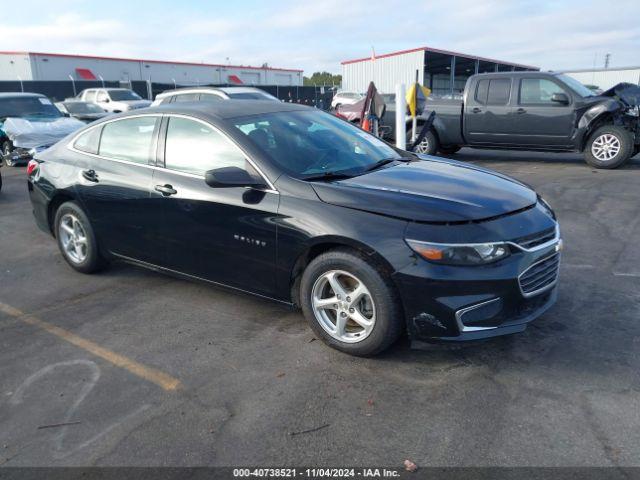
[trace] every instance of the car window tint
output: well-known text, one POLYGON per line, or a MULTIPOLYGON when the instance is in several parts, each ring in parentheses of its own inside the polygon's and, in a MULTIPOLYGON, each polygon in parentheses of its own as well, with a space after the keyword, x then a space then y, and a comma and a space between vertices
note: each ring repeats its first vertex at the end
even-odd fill
POLYGON ((480 103, 485 104, 487 100, 488 91, 489 85, 489 80, 478 80, 475 96, 475 100, 480 103))
POLYGON ((487 104, 492 105, 506 105, 509 103, 511 84, 511 79, 490 79, 489 84, 487 99, 487 104))
POLYGON ((97 154, 99 146, 102 129, 101 127, 96 127, 98 128, 93 128, 82 134, 77 138, 74 144, 74 148, 83 152, 93 154, 97 154))
POLYGON ((197 93, 191 93, 189 94, 180 94, 175 96, 174 102, 189 102, 198 101, 201 94, 197 93))
POLYGON ((220 101, 223 99, 219 95, 207 93, 201 93, 200 96, 200 101, 206 101, 215 102, 220 101))
POLYGON ((520 89, 520 104, 537 104, 560 105, 551 101, 552 96, 557 93, 566 93, 559 85, 552 81, 540 78, 526 78, 521 80, 520 89))
POLYGON ((123 160, 141 164, 148 164, 153 155, 153 136, 156 123, 156 117, 148 116, 142 117, 128 118, 108 123, 104 125, 99 150, 100 155, 105 157, 123 160))
POLYGON ((172 117, 169 121, 166 138, 165 157, 165 168, 197 175, 202 175, 209 170, 225 167, 238 167, 247 170, 246 158, 242 151, 221 134, 212 128, 200 122, 184 118, 172 117))

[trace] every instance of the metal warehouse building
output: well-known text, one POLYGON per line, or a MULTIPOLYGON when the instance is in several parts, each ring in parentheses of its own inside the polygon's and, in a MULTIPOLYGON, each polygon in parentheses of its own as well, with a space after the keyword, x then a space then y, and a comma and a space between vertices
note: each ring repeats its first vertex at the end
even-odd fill
POLYGON ((465 54, 426 47, 401 51, 342 62, 342 89, 346 91, 365 92, 370 81, 374 81, 379 91, 386 93, 393 93, 397 83, 412 84, 415 80, 416 71, 418 71, 418 81, 431 89, 434 94, 462 94, 467 78, 476 73, 503 71, 514 71, 539 70, 538 67, 496 60, 465 54))
POLYGON ((0 52, 0 80, 16 81, 41 80, 47 81, 60 80, 90 80, 117 81, 125 83, 138 80, 180 85, 219 84, 271 85, 294 86, 303 85, 303 70, 278 68, 196 63, 88 56, 29 52, 0 52))
POLYGON ((619 83, 624 82, 640 85, 640 66, 634 67, 623 67, 617 68, 573 70, 561 71, 565 74, 574 78, 585 85, 593 85, 603 90, 607 90, 619 83))

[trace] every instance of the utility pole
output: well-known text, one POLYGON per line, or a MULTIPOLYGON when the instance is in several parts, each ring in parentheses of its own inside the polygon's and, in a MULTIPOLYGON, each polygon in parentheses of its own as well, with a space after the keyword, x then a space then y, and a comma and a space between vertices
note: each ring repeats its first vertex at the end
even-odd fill
POLYGON ((610 68, 609 67, 611 57, 611 53, 607 53, 605 56, 604 67, 606 69, 610 68))

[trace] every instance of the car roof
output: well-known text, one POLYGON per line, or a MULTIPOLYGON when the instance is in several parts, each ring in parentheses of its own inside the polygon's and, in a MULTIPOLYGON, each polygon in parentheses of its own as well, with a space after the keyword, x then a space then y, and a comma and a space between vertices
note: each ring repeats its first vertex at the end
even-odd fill
POLYGON ((2 92, 4 93, 0 93, 0 99, 7 98, 17 98, 22 97, 26 98, 31 97, 31 98, 40 97, 45 97, 45 95, 37 93, 33 93, 25 92, 26 93, 18 92, 2 92))
POLYGON ((478 74, 475 76, 484 77, 517 77, 528 76, 526 77, 539 76, 558 75, 558 72, 552 72, 530 71, 510 71, 508 72, 489 72, 478 74))
MULTIPOLYGON (((117 115, 121 118, 129 116, 135 116, 146 113, 162 113, 183 114, 203 118, 209 118, 213 120, 223 120, 240 117, 261 114, 294 111, 315 111, 315 109, 303 105, 280 102, 276 102, 269 100, 229 100, 220 102, 188 102, 172 103, 147 109, 140 109, 117 115)), ((114 116, 109 118, 113 120, 114 116)))
POLYGON ((217 89, 226 93, 251 93, 256 92, 263 93, 268 95, 268 93, 261 89, 253 87, 220 87, 217 89))

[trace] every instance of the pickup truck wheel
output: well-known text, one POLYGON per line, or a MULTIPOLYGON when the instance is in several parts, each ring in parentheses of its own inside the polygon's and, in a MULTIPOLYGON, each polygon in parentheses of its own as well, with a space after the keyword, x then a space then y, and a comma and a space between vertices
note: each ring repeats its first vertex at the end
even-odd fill
POLYGON ((7 166, 11 167, 15 165, 13 161, 10 159, 10 155, 12 151, 12 144, 11 142, 7 140, 2 145, 2 155, 5 162, 7 166))
POLYGON ((587 142, 585 150, 585 159, 588 164, 596 168, 603 169, 613 169, 618 167, 625 163, 633 154, 633 143, 632 138, 628 131, 621 127, 613 125, 606 125, 597 129, 591 136, 587 142))
MULTIPOLYGON (((434 132, 431 130, 426 133, 426 134, 422 140, 413 150, 414 153, 417 153, 429 155, 435 155, 439 148, 439 142, 434 132)), ((412 128, 407 129, 407 149, 409 149, 412 145, 411 139, 412 135, 412 128)), ((421 126, 418 126, 418 135, 420 130, 421 126)))

